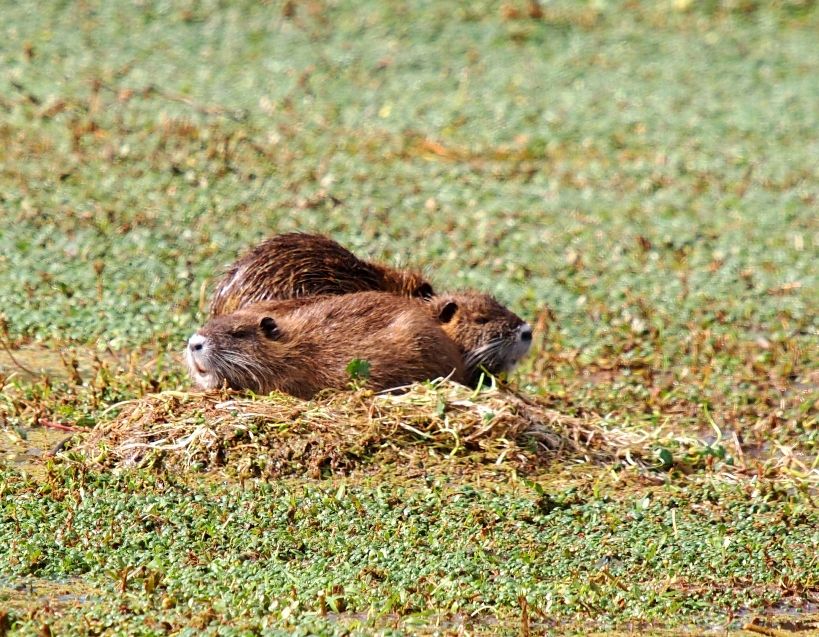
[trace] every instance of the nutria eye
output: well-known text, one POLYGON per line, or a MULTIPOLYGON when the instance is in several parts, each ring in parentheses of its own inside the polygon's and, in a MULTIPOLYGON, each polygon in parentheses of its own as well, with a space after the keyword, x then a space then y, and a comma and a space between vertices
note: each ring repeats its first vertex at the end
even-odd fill
POLYGON ((457 311, 458 307, 457 303, 451 301, 446 303, 440 311, 438 316, 440 323, 447 323, 451 321, 455 315, 457 311))
POLYGON ((432 286, 428 283, 423 283, 414 291, 414 296, 424 299, 428 300, 434 296, 434 292, 432 286))
POLYGON ((231 332, 231 335, 235 338, 245 338, 250 335, 250 331, 246 329, 239 329, 231 332))
POLYGON ((279 329, 274 319, 270 317, 263 317, 260 322, 260 327, 265 336, 271 340, 275 340, 279 338, 281 334, 279 329))
POLYGON ((482 325, 486 324, 490 322, 490 319, 486 317, 477 317, 474 322, 477 324, 482 325))

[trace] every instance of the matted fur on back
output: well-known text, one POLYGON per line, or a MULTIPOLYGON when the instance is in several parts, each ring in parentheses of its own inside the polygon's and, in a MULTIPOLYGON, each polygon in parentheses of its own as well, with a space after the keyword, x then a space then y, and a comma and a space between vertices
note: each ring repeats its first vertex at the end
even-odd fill
POLYGON ((225 273, 218 283, 210 307, 210 316, 227 314, 251 304, 267 300, 284 299, 318 295, 336 295, 367 291, 383 291, 409 297, 428 298, 433 295, 432 287, 421 274, 413 270, 393 269, 379 263, 364 261, 332 239, 321 235, 288 233, 272 237, 256 246, 237 260, 225 273))

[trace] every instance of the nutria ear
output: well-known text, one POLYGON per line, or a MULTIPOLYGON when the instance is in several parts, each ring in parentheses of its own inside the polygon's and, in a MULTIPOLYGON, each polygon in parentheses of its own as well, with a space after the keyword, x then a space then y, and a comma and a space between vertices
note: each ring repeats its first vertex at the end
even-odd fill
POLYGON ((260 322, 260 327, 265 336, 271 340, 275 340, 279 338, 281 334, 279 329, 274 319, 270 317, 263 317, 260 322))
POLYGON ((415 289, 413 296, 427 300, 431 299, 435 295, 432 286, 428 283, 425 282, 415 289))
POLYGON ((457 302, 450 301, 445 303, 441 309, 438 314, 438 318, 441 323, 447 323, 451 321, 457 312, 458 308, 457 302))

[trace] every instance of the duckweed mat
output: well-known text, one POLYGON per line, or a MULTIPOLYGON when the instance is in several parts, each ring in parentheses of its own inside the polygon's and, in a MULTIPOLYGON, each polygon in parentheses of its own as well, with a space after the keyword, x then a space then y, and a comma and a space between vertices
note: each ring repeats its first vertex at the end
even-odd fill
POLYGON ((819 580, 816 473, 819 450, 819 224, 819 138, 819 6, 814 0, 477 0, 471 3, 309 0, 0 2, 0 568, 0 635, 437 635, 652 634, 815 635, 819 580), (421 266, 437 289, 477 288, 494 294, 534 326, 533 351, 505 386, 480 394, 445 385, 415 387, 403 396, 374 396, 359 388, 304 403, 285 397, 193 392, 177 353, 203 320, 213 282, 238 253, 273 232, 325 232, 363 257, 421 266))

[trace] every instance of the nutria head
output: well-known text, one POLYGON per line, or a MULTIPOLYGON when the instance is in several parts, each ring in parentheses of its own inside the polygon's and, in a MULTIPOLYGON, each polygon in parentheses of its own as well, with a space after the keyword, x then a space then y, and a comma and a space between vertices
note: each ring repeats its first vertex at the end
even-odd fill
POLYGON ((493 374, 511 371, 530 349, 532 338, 532 329, 528 324, 489 295, 471 291, 441 295, 432 298, 429 303, 434 314, 438 319, 444 331, 458 346, 464 359, 466 375, 472 385, 477 384, 483 368, 493 374))
POLYGON ((239 311, 235 313, 215 318, 189 338, 185 354, 186 362, 192 378, 197 384, 206 389, 212 389, 225 385, 234 389, 250 389, 258 393, 268 393, 270 372, 259 355, 259 349, 282 338, 282 333, 274 317, 239 311))

